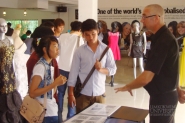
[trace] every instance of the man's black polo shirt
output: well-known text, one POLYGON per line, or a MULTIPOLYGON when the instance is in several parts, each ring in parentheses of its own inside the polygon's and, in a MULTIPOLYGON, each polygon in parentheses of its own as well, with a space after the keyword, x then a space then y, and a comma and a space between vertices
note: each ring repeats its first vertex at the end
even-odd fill
POLYGON ((148 91, 150 95, 154 95, 158 94, 165 93, 172 91, 177 87, 179 72, 178 66, 179 62, 179 49, 178 44, 174 37, 167 28, 166 26, 163 26, 153 35, 151 43, 151 50, 150 50, 146 65, 145 70, 153 72, 155 74, 151 82, 147 84, 144 88, 148 91))

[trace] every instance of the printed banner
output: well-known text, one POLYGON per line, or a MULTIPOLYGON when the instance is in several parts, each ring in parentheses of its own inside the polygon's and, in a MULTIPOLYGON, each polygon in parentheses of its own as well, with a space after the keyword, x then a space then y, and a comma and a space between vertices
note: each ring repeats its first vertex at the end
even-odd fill
MULTIPOLYGON (((108 28, 110 29, 111 22, 116 21, 121 22, 119 23, 127 22, 131 23, 134 20, 139 20, 140 22, 141 18, 142 12, 144 8, 142 7, 136 7, 134 8, 99 8, 98 11, 98 20, 104 20, 107 24, 108 28)), ((185 7, 163 7, 165 12, 165 17, 164 17, 166 25, 167 24, 172 21, 178 21, 176 22, 185 21, 185 7)))

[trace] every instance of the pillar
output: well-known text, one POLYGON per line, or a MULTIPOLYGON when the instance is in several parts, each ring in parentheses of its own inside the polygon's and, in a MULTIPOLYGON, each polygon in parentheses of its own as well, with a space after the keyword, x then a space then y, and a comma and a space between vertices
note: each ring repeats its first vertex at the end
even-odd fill
POLYGON ((98 0, 78 0, 78 8, 79 18, 78 20, 82 22, 87 19, 94 19, 96 22, 98 17, 97 11, 98 7, 98 0))

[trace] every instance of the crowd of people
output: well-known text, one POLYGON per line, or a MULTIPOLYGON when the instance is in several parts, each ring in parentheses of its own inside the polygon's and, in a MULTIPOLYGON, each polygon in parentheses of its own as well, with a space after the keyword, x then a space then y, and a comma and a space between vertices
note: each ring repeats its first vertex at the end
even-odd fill
POLYGON ((185 87, 185 80, 184 76, 185 72, 183 68, 185 61, 185 48, 184 50, 185 41, 184 37, 185 33, 185 22, 183 21, 178 23, 174 21, 170 22, 167 27, 164 23, 164 10, 159 4, 152 4, 145 7, 143 11, 141 21, 134 19, 131 23, 127 22, 121 23, 115 21, 111 23, 111 29, 109 30, 105 21, 101 20, 96 21, 92 19, 88 19, 82 22, 78 21, 70 22, 71 30, 67 33, 63 33, 65 22, 60 18, 55 19, 54 22, 44 22, 32 32, 28 30, 25 35, 19 36, 21 26, 19 23, 15 29, 11 29, 11 24, 5 22, 7 21, 0 17, 0 101, 0 123, 17 123, 26 122, 19 112, 22 101, 27 94, 43 103, 45 92, 47 95, 47 111, 43 123, 60 123, 67 119, 62 116, 64 104, 64 97, 67 89, 68 101, 68 109, 67 120, 94 103, 105 103, 105 86, 106 76, 111 76, 111 82, 109 83, 113 88, 114 84, 114 76, 117 70, 116 61, 121 59, 121 50, 127 50, 129 55, 133 60, 133 75, 135 79, 131 82, 123 87, 115 88, 115 92, 124 91, 128 91, 132 96, 132 90, 137 88, 144 87, 148 92, 150 96, 149 112, 150 116, 150 123, 174 123, 174 115, 178 100, 181 103, 185 103, 185 91, 180 86, 185 87), (74 89, 78 76, 83 84, 87 76, 93 67, 95 69, 84 88, 82 90, 79 97, 75 98, 74 89), (153 114, 152 109, 159 105, 170 106, 174 107, 168 115, 160 114, 153 114), (138 77, 136 74, 136 60, 138 59, 141 73, 138 77), (103 57, 101 61, 99 60, 106 47, 110 47, 103 57), (144 70, 143 59, 148 58, 144 70), (181 52, 180 65, 179 71, 179 52, 181 52), (140 22, 143 23, 143 32, 140 27, 140 22), (31 34, 30 38, 26 37, 31 34))

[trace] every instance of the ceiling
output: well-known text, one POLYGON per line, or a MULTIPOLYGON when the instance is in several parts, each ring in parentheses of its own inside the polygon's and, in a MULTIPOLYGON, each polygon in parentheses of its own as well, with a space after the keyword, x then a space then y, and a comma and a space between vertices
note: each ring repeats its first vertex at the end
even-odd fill
POLYGON ((78 4, 78 0, 47 0, 49 1, 49 4, 64 5, 77 5, 78 4))
POLYGON ((78 5, 78 0, 32 0, 31 4, 30 1, 31 0, 0 0, 0 10, 1 8, 6 9, 25 9, 30 10, 28 9, 34 10, 47 11, 56 12, 57 10, 56 8, 59 6, 73 7, 77 7, 78 5), (29 5, 28 3, 29 1, 29 5))
POLYGON ((29 0, 5 0, 7 1, 3 0, 0 0, 0 8, 24 8, 31 9, 29 8, 33 9, 31 8, 36 9, 47 9, 51 6, 77 6, 78 4, 78 0, 31 0, 33 1, 29 4, 27 3, 31 1, 29 0))

